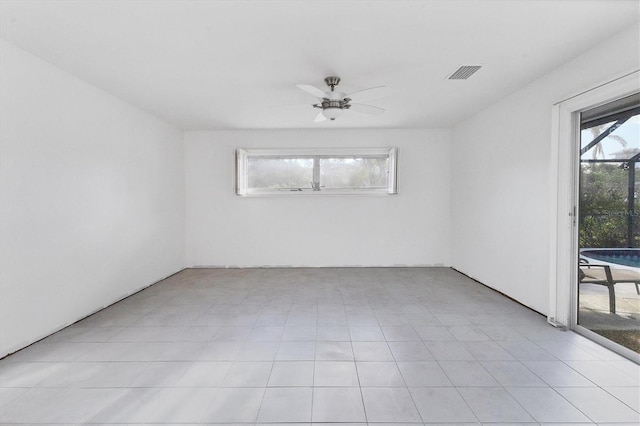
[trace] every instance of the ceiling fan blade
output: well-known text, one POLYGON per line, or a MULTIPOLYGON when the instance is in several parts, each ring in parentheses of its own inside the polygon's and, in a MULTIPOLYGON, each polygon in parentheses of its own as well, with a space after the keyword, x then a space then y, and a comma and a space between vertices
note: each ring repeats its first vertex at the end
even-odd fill
POLYGON ((355 104, 351 103, 350 106, 349 110, 355 111, 359 113, 373 115, 379 115, 385 112, 384 108, 380 108, 375 106, 355 103, 355 104))
POLYGON ((315 118, 314 121, 315 122, 321 122, 326 120, 326 117, 324 115, 322 109, 315 118))
POLYGON ((276 104, 268 105, 269 108, 280 108, 295 107, 299 107, 303 106, 308 107, 311 105, 307 102, 307 103, 286 104, 276 104))
POLYGON ((313 86, 304 84, 297 84, 296 87, 316 97, 321 99, 327 97, 326 93, 319 89, 313 86))
POLYGON ((381 98, 389 95, 389 88, 386 86, 377 86, 365 89, 364 89, 351 93, 348 97, 353 100, 359 102, 372 100, 381 98))

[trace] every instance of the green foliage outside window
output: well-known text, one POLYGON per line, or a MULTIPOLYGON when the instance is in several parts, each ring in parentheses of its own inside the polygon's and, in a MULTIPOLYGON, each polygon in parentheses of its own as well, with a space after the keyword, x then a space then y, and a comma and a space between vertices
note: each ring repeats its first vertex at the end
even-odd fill
MULTIPOLYGON (((629 171, 622 168, 617 164, 606 163, 594 164, 582 163, 580 173, 580 212, 579 243, 581 248, 621 248, 628 247, 628 217, 633 214, 634 226, 632 230, 632 247, 640 247, 640 199, 636 184, 634 208, 631 212, 628 207, 628 177, 629 171)), ((640 178, 640 168, 636 164, 636 180, 640 178)))

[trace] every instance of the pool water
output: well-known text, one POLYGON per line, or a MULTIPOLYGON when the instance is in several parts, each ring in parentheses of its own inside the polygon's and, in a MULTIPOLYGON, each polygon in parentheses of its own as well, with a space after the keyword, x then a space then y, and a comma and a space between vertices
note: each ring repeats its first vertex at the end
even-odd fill
POLYGON ((628 266, 640 268, 640 249, 581 249, 580 254, 585 257, 605 262, 628 266))

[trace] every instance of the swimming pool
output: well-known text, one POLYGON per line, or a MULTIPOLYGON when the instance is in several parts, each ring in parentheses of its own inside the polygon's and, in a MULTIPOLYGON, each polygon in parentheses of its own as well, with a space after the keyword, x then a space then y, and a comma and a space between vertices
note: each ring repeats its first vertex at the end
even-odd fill
POLYGON ((640 268, 640 248, 600 248, 596 249, 588 248, 579 250, 581 255, 587 258, 609 263, 611 263, 633 267, 640 268))

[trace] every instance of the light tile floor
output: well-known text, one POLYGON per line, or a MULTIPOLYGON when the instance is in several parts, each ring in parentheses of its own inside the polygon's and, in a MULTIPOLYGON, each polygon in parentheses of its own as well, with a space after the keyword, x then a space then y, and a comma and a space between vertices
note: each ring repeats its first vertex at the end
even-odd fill
POLYGON ((545 318, 448 268, 330 268, 326 269, 193 269, 184 271, 0 361, 0 423, 5 424, 43 423, 60 424, 311 424, 481 424, 640 424, 639 366, 574 333, 559 331, 546 324, 545 318))

